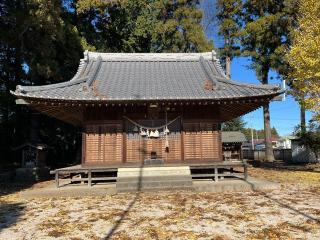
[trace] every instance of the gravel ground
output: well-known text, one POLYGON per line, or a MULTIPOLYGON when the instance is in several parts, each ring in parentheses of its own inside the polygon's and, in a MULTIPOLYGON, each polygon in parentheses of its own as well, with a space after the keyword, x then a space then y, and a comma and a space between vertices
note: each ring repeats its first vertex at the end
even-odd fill
MULTIPOLYGON (((250 192, 218 194, 214 193, 195 193, 188 191, 116 194, 102 197, 62 198, 23 200, 19 198, 18 192, 6 193, 3 188, 0 194, 0 239, 142 239, 320 239, 320 173, 304 171, 275 170, 258 168, 253 168, 248 171, 251 176, 281 182, 282 189, 269 192, 250 192)), ((32 187, 39 188, 48 183, 41 183, 32 187)))

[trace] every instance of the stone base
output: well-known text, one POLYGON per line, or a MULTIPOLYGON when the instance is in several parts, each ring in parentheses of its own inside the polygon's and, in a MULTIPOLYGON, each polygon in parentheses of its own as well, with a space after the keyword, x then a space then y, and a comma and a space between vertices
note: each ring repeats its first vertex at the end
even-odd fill
POLYGON ((194 181, 194 190, 198 192, 212 192, 216 193, 227 192, 234 192, 257 191, 271 191, 273 190, 280 189, 282 184, 254 178, 248 178, 248 180, 246 181, 242 179, 224 179, 217 182, 210 181, 206 180, 202 180, 194 181))
POLYGON ((162 159, 145 159, 144 162, 145 165, 162 165, 164 164, 164 160, 162 159))
MULTIPOLYGON (((177 187, 176 183, 167 188, 162 187, 155 187, 149 188, 143 187, 140 191, 156 191, 170 189, 174 189, 179 190, 183 189, 195 192, 210 192, 214 193, 231 192, 261 191, 270 191, 280 189, 281 185, 278 183, 268 181, 254 178, 249 178, 247 182, 241 179, 225 179, 218 182, 207 180, 193 180, 193 184, 192 187, 177 187)), ((39 198, 70 197, 99 196, 111 195, 120 192, 135 192, 139 189, 133 187, 118 189, 115 183, 99 184, 89 187, 85 184, 69 185, 65 185, 59 188, 56 188, 53 182, 46 187, 29 189, 20 193, 20 196, 25 199, 39 198)))
POLYGON ((192 189, 193 186, 190 168, 187 166, 182 166, 180 167, 153 167, 131 168, 118 168, 118 174, 117 179, 116 188, 118 192, 139 191, 151 191, 164 189, 192 189))

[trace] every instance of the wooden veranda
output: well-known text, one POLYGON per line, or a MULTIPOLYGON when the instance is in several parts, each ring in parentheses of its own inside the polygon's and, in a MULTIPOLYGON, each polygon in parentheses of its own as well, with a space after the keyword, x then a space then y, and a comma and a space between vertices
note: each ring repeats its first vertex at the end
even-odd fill
MULTIPOLYGON (((93 183, 102 182, 108 182, 117 180, 117 174, 118 168, 122 167, 131 168, 137 168, 136 164, 129 164, 125 165, 111 165, 107 167, 103 166, 98 166, 85 167, 81 165, 77 165, 53 170, 49 173, 54 174, 56 187, 60 187, 60 179, 67 179, 71 184, 75 182, 80 183, 78 182, 86 183, 91 187, 93 183), (96 173, 103 173, 108 176, 95 176, 96 173)), ((231 161, 233 162, 219 161, 221 162, 207 163, 190 163, 169 164, 163 165, 153 165, 151 164, 138 166, 141 168, 155 167, 178 166, 186 166, 190 167, 191 173, 192 178, 197 178, 212 179, 216 182, 225 177, 240 178, 247 180, 248 174, 247 170, 248 166, 245 161, 231 161), (243 171, 238 171, 239 167, 243 169, 243 171)))

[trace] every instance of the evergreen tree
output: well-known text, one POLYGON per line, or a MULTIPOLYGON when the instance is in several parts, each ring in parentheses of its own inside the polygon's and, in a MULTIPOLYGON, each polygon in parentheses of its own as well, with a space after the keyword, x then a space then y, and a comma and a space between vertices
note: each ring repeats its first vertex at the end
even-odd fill
MULTIPOLYGON (((70 24, 65 18, 61 0, 24 0, 20 1, 12 0, 6 0, 1 3, 0 14, 0 96, 0 146, 3 147, 3 160, 12 163, 12 153, 11 148, 30 140, 29 136, 33 134, 34 121, 38 121, 44 126, 38 136, 49 136, 57 142, 60 137, 56 132, 58 128, 63 129, 66 134, 75 130, 66 124, 61 123, 56 120, 50 120, 44 116, 34 119, 31 109, 15 105, 14 97, 10 94, 9 90, 14 90, 15 86, 19 84, 28 85, 40 85, 69 80, 76 70, 82 53, 81 40, 75 27, 70 24)), ((52 142, 44 142, 53 147, 52 142)), ((60 142, 66 146, 72 144, 60 142)), ((60 158, 57 154, 55 158, 60 158)))
POLYGON ((83 0, 79 0, 77 4, 77 11, 79 16, 90 15, 91 25, 88 31, 84 30, 81 34, 93 45, 100 51, 121 52, 198 52, 212 50, 212 44, 206 39, 201 25, 202 13, 197 7, 198 1, 192 0, 183 0, 179 1, 169 0, 126 0, 114 2, 110 2, 83 0), (92 34, 92 28, 96 29, 94 39, 88 39, 92 34))
POLYGON ((279 137, 279 135, 276 128, 274 127, 272 127, 271 131, 272 137, 279 137))
MULTIPOLYGON (((252 61, 251 67, 255 70, 258 78, 262 84, 268 84, 269 74, 270 70, 273 69, 279 72, 286 71, 278 64, 283 61, 284 51, 284 47, 289 39, 286 37, 287 35, 288 19, 284 17, 285 15, 283 11, 286 7, 286 1, 270 0, 266 1, 254 0, 248 0, 244 2, 243 17, 243 22, 245 26, 242 36, 242 41, 241 41, 243 49, 245 55, 250 57, 252 61)), ((271 138, 270 117, 269 104, 265 104, 263 107, 264 122, 266 149, 266 161, 274 161, 271 138)))
POLYGON ((224 41, 224 45, 219 52, 222 59, 225 64, 226 72, 227 77, 231 78, 231 62, 233 58, 240 55, 240 49, 239 40, 240 34, 241 20, 240 16, 242 12, 242 8, 243 8, 241 0, 217 0, 216 4, 217 8, 217 16, 219 27, 219 35, 223 37, 224 41))
POLYGON ((239 117, 229 121, 222 124, 222 131, 240 131, 244 130, 246 124, 241 117, 239 117))
POLYGON ((0 5, 0 145, 2 154, 8 162, 12 162, 10 149, 28 140, 30 126, 34 121, 38 121, 40 140, 53 148, 55 152, 50 155, 52 159, 73 160, 79 141, 76 129, 57 120, 42 115, 37 118, 30 118, 31 109, 15 105, 14 98, 9 92, 18 84, 29 85, 42 85, 69 80, 75 73, 84 49, 115 52, 194 52, 212 50, 212 43, 206 39, 201 26, 202 13, 197 7, 199 1, 191 0, 125 0, 115 1, 75 0, 3 0, 0 5))
MULTIPOLYGON (((245 135, 248 138, 246 139, 251 139, 252 137, 252 132, 253 134, 253 138, 256 139, 264 139, 264 129, 258 129, 248 128, 244 128, 242 131, 245 135)), ((273 127, 272 130, 272 138, 279 138, 279 135, 275 127, 273 127)))

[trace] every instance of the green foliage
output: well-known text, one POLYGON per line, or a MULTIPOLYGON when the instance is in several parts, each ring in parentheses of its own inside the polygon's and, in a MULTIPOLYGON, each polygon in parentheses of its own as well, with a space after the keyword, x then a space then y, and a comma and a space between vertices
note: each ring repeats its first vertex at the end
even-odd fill
POLYGON ((222 124, 222 131, 243 131, 245 127, 246 124, 241 117, 239 117, 229 121, 222 124))
MULTIPOLYGON (((19 145, 30 140, 32 130, 30 126, 33 120, 30 118, 32 111, 27 108, 15 105, 14 97, 8 92, 14 89, 17 84, 32 85, 40 85, 63 81, 70 79, 74 74, 78 66, 79 60, 82 54, 81 38, 78 33, 76 27, 71 24, 69 20, 69 16, 62 7, 62 2, 58 0, 9 0, 1 2, 0 15, 0 97, 0 149, 3 157, 0 165, 6 165, 6 163, 12 163, 13 155, 11 148, 19 145)), ((55 134, 56 128, 62 128, 66 134, 75 130, 73 128, 57 121, 50 124, 48 119, 42 115, 39 121, 45 125, 46 133, 54 138, 58 136, 55 134)), ((41 137, 38 141, 44 142, 53 147, 52 142, 46 142, 41 137)))
POLYGON ((320 126, 319 122, 313 120, 309 122, 308 129, 309 130, 298 133, 298 136, 300 136, 303 144, 304 144, 315 154, 316 158, 316 159, 320 161, 320 126))
POLYGON ((284 62, 284 57, 286 50, 291 43, 290 32, 295 23, 296 13, 296 7, 299 0, 270 0, 266 1, 254 0, 248 0, 244 2, 243 16, 242 16, 245 27, 242 33, 242 44, 244 55, 251 57, 252 63, 251 67, 256 71, 257 76, 264 84, 268 83, 268 76, 269 70, 273 69, 284 77, 288 71, 288 66, 284 62))
MULTIPOLYGON (((270 70, 274 70, 283 76, 289 69, 286 64, 283 64, 284 60, 285 50, 289 45, 291 40, 289 34, 291 29, 294 24, 295 14, 295 7, 298 1, 299 0, 270 0, 266 1, 254 0, 246 0, 243 4, 243 11, 240 17, 244 26, 244 28, 241 34, 241 42, 243 54, 251 58, 251 68, 255 70, 257 78, 264 84, 268 84, 269 74, 270 70)), ((267 161, 272 161, 274 160, 271 142, 267 140, 271 138, 269 105, 267 104, 263 106, 264 118, 264 124, 266 144, 266 157, 267 161)))
POLYGON ((100 1, 82 0, 77 1, 77 11, 80 18, 84 18, 86 22, 86 28, 80 28, 81 34, 87 39, 89 44, 94 45, 99 51, 122 52, 198 52, 212 50, 213 46, 205 37, 202 27, 201 28, 202 13, 197 7, 198 1, 192 0, 181 0, 177 1, 169 0, 131 0, 113 1, 106 3, 101 3, 100 1))
MULTIPOLYGON (((264 130, 262 129, 253 129, 253 135, 254 139, 258 138, 259 139, 264 139, 264 130)), ((242 131, 245 135, 247 138, 247 139, 251 139, 251 128, 244 128, 242 131)), ((272 135, 273 139, 275 137, 279 137, 279 135, 275 127, 272 127, 271 130, 272 135)))
POLYGON ((242 22, 240 17, 243 9, 243 1, 239 0, 216 0, 217 12, 217 17, 219 26, 219 30, 218 34, 224 38, 225 42, 224 46, 220 50, 220 56, 223 58, 229 57, 231 61, 232 58, 240 55, 240 43, 239 41, 242 22))
POLYGON ((80 135, 78 129, 56 120, 42 115, 35 120, 32 116, 34 112, 28 108, 15 105, 14 98, 9 92, 18 84, 29 85, 42 85, 70 80, 75 73, 84 49, 92 51, 127 52, 194 52, 212 50, 213 46, 205 37, 201 24, 202 12, 197 8, 198 0, 124 0, 115 1, 83 0, 3 0, 0 5, 0 150, 2 154, 0 165, 5 165, 4 160, 11 164, 13 159, 11 148, 30 140, 34 121, 38 121, 39 141, 48 145, 53 149, 49 157, 54 165, 63 160, 64 164, 79 158, 80 135))
POLYGON ((293 91, 304 107, 315 112, 315 117, 320 121, 320 57, 319 53, 320 45, 320 2, 316 0, 307 0, 301 2, 299 10, 298 27, 292 31, 293 44, 290 50, 287 54, 286 59, 291 68, 291 72, 289 73, 289 77, 292 81, 293 91))

